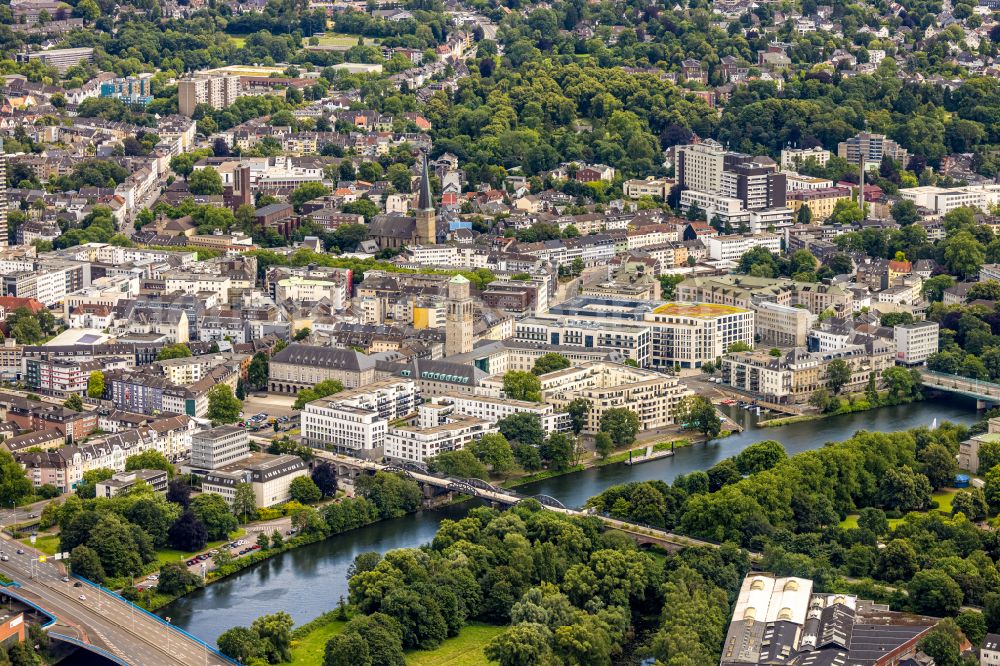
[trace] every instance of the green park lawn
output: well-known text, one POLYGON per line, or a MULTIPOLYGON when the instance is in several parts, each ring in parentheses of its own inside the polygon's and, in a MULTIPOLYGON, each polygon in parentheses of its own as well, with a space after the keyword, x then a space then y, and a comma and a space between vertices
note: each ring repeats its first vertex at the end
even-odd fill
MULTIPOLYGON (((490 639, 503 631, 505 627, 474 623, 464 627, 458 636, 445 640, 437 649, 428 651, 409 650, 405 653, 408 666, 490 666, 483 652, 483 648, 490 639)), ((300 639, 293 642, 292 653, 292 664, 299 666, 318 666, 322 664, 326 643, 334 636, 342 631, 347 622, 336 620, 332 620, 314 629, 300 639)))
MULTIPOLYGON (((341 34, 327 32, 324 36, 318 37, 319 45, 324 46, 329 46, 350 47, 358 44, 358 36, 353 35, 341 34)), ((367 45, 373 45, 377 43, 377 40, 372 38, 365 38, 364 43, 367 45)))
MULTIPOLYGON (((952 501, 957 490, 955 489, 942 489, 932 494, 932 499, 938 502, 938 506, 937 511, 946 515, 950 515, 952 508, 952 501)), ((840 527, 847 529, 857 528, 858 523, 859 514, 850 514, 840 523, 840 527)), ((893 528, 904 519, 901 518, 888 519, 889 527, 893 528)))
MULTIPOLYGON (((59 534, 46 534, 37 536, 36 541, 33 547, 50 556, 55 555, 58 550, 59 544, 59 534)), ((21 540, 25 545, 31 545, 30 538, 27 537, 21 540)))
POLYGON ((293 642, 292 653, 292 663, 297 665, 310 666, 320 666, 323 660, 326 643, 335 635, 341 633, 347 621, 333 620, 312 631, 301 639, 293 642))
POLYGON ((503 631, 505 627, 482 624, 469 624, 463 628, 458 636, 445 640, 437 649, 429 651, 407 651, 406 657, 408 666, 486 666, 490 664, 483 653, 483 648, 490 639, 503 631))
POLYGON ((230 42, 231 40, 238 49, 244 47, 246 40, 244 37, 229 36, 230 42))

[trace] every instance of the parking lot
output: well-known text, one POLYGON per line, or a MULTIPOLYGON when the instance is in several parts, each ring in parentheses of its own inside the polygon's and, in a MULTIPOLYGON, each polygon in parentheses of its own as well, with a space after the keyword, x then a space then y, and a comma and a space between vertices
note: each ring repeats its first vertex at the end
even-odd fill
POLYGON ((286 432, 299 426, 299 418, 289 415, 272 415, 262 411, 255 413, 250 413, 244 410, 244 418, 235 424, 244 427, 249 431, 253 433, 260 433, 263 437, 269 433, 280 432, 286 432), (277 423, 277 429, 274 428, 277 423))
POLYGON ((244 402, 244 414, 250 415, 262 412, 274 417, 287 416, 294 416, 297 418, 299 412, 291 408, 295 400, 294 396, 273 395, 260 393, 248 394, 244 402))

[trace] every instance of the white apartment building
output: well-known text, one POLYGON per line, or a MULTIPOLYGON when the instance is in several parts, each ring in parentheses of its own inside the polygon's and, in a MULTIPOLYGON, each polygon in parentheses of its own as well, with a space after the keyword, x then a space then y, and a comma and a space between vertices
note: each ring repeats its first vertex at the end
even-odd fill
POLYGON ((628 233, 627 238, 627 245, 629 250, 643 248, 647 246, 679 241, 679 233, 676 225, 658 224, 653 225, 646 225, 628 233))
POLYGON ((189 295, 197 295, 202 292, 206 292, 215 294, 220 304, 228 303, 229 291, 233 286, 229 276, 197 273, 185 271, 172 271, 164 274, 166 294, 179 291, 189 295))
POLYGON ((244 428, 233 425, 226 425, 195 433, 192 437, 192 446, 191 467, 198 469, 214 470, 247 458, 250 454, 248 433, 244 428))
POLYGON ((767 301, 763 301, 755 306, 755 333, 760 339, 761 344, 780 346, 806 346, 808 339, 809 331, 817 316, 813 314, 804 308, 778 304, 767 301))
POLYGON ((138 294, 140 281, 139 277, 134 275, 119 275, 96 278, 89 286, 66 295, 64 303, 64 314, 68 317, 72 309, 80 305, 102 305, 112 309, 120 300, 133 298, 138 294))
POLYGON ((637 199, 646 196, 661 200, 665 200, 674 182, 668 179, 662 178, 647 177, 646 179, 632 179, 626 180, 623 184, 623 192, 625 196, 633 199, 637 199))
MULTIPOLYGON (((444 406, 452 405, 454 414, 461 414, 481 419, 495 425, 497 421, 519 413, 531 414, 538 417, 546 434, 568 430, 570 426, 568 414, 556 411, 552 404, 531 402, 479 395, 465 395, 457 393, 447 393, 433 398, 433 403, 444 406)), ((498 381, 502 387, 502 378, 498 381)))
POLYGON ((763 233, 754 235, 736 235, 709 237, 703 239, 711 259, 718 261, 729 261, 738 262, 746 252, 756 247, 763 247, 773 253, 777 254, 781 253, 781 238, 778 234, 763 233))
POLYGON ((741 200, 720 193, 701 190, 688 189, 681 192, 680 199, 680 208, 685 211, 694 206, 706 212, 707 219, 711 220, 718 216, 723 222, 727 222, 733 226, 741 224, 749 224, 750 218, 750 212, 744 208, 741 200))
POLYGON ((797 171, 807 160, 812 159, 816 161, 820 166, 825 166, 829 161, 831 157, 831 152, 818 147, 804 149, 792 148, 782 149, 780 156, 780 165, 782 170, 788 170, 797 171))
POLYGON ((545 316, 547 317, 528 317, 515 322, 514 339, 545 344, 590 348, 596 347, 617 350, 643 367, 650 365, 652 336, 649 326, 641 322, 622 322, 616 321, 610 326, 607 319, 600 318, 590 319, 545 316))
POLYGON ((893 328, 896 350, 896 359, 898 363, 905 365, 916 365, 925 363, 927 358, 938 351, 939 341, 939 324, 931 321, 922 321, 911 324, 898 325, 893 328))
POLYGON ((901 189, 899 193, 902 198, 912 201, 918 206, 932 211, 936 214, 942 215, 961 207, 975 207, 987 212, 993 207, 1000 203, 1000 184, 989 184, 950 188, 945 188, 934 186, 925 186, 901 189))
POLYGON ((287 300, 300 301, 319 301, 326 298, 330 303, 332 308, 339 310, 345 308, 348 298, 346 285, 338 280, 313 279, 296 276, 291 276, 278 281, 275 286, 275 298, 279 301, 287 300))
POLYGON ((652 366, 660 368, 678 366, 685 368, 697 368, 724 355, 732 344, 740 342, 752 347, 754 343, 754 311, 729 306, 699 303, 665 303, 646 315, 646 323, 651 326, 653 339, 652 366))
POLYGON ((376 459, 382 457, 389 423, 412 413, 416 403, 416 386, 414 380, 393 378, 378 381, 365 386, 307 403, 300 415, 301 430, 304 441, 311 446, 365 458, 376 459))
POLYGON ((385 458, 389 460, 422 463, 441 453, 463 449, 469 442, 480 439, 483 435, 496 432, 496 428, 485 420, 470 416, 449 414, 439 406, 427 404, 419 408, 420 415, 415 424, 392 426, 388 429, 385 442, 385 458))
POLYGON ((641 430, 651 430, 674 425, 677 407, 681 400, 692 393, 679 383, 675 376, 615 363, 600 362, 569 368, 542 376, 543 397, 558 408, 563 408, 576 398, 587 399, 591 405, 583 432, 594 433, 600 431, 601 420, 608 409, 626 407, 638 415, 641 430))
POLYGON ((816 177, 803 175, 796 173, 786 172, 786 184, 788 192, 806 190, 816 190, 832 188, 835 184, 832 180, 816 177))
POLYGON ((724 170, 726 151, 718 142, 708 140, 698 144, 679 146, 675 147, 678 182, 688 189, 709 193, 719 192, 721 188, 722 171, 724 170))

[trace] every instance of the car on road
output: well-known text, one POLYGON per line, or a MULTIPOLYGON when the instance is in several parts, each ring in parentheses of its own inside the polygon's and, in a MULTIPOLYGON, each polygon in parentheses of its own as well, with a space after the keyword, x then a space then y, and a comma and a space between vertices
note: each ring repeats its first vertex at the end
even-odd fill
POLYGON ((82 587, 82 583, 78 581, 73 584, 74 587, 82 587))
POLYGON ((23 554, 25 554, 25 550, 21 548, 18 548, 16 552, 20 555, 23 554))
POLYGON ((38 517, 38 514, 36 513, 31 513, 29 517, 33 519, 38 517))
POLYGON ((62 582, 66 583, 70 582, 70 578, 65 576, 64 575, 61 579, 62 582))
POLYGON ((0 561, 4 561, 5 562, 10 560, 9 556, 5 554, 1 554, 3 555, 0 555, 0 561))
POLYGON ((79 594, 79 600, 84 601, 86 600, 86 595, 81 594, 80 596, 79 594))

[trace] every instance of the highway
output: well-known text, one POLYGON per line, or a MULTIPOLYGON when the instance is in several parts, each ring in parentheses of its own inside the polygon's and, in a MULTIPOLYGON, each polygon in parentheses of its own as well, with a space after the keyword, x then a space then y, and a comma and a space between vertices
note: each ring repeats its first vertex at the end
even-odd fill
POLYGON ((11 559, 0 562, 0 572, 15 580, 21 587, 16 593, 59 619, 50 630, 66 634, 111 652, 125 663, 136 666, 228 666, 233 663, 163 622, 135 608, 115 596, 85 582, 79 587, 74 586, 76 578, 64 583, 65 572, 60 564, 50 559, 43 563, 38 561, 39 552, 14 542, 5 535, 0 548, 11 559), (18 555, 17 548, 22 548, 25 552, 18 555))

